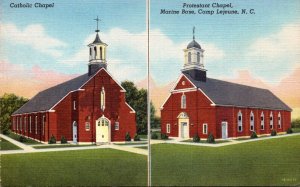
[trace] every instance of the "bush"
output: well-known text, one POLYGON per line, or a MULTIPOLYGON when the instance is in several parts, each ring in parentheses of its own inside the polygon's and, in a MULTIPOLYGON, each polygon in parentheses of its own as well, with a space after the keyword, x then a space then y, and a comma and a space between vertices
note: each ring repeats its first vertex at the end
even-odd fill
POLYGON ((4 135, 9 135, 11 131, 8 129, 4 129, 3 132, 4 135))
POLYGON ((195 134, 193 137, 193 142, 200 142, 200 136, 199 138, 198 134, 195 134))
POLYGON ((66 138, 63 136, 61 138, 61 144, 66 144, 67 142, 66 138))
POLYGON ((20 136, 19 139, 20 142, 27 142, 27 138, 23 136, 20 136))
POLYGON ((253 131, 250 137, 252 139, 257 138, 258 137, 255 131, 253 131))
POLYGON ((292 134, 293 132, 292 128, 288 128, 287 130, 287 134, 292 134))
POLYGON ((161 134, 161 139, 166 140, 169 138, 167 134, 161 134))
POLYGON ((56 144, 56 138, 52 135, 48 143, 51 144, 56 144))
POLYGON ((125 136, 125 141, 131 141, 131 137, 128 131, 125 136))
POLYGON ((154 131, 151 135, 151 139, 158 139, 158 136, 154 131))
POLYGON ((296 118, 298 119, 293 119, 291 123, 291 127, 294 128, 300 128, 300 118, 296 118))
POLYGON ((135 134, 134 139, 134 141, 140 141, 140 138, 138 134, 135 134))
POLYGON ((271 136, 276 136, 277 134, 276 130, 273 129, 271 132, 271 136))
POLYGON ((209 133, 207 140, 207 143, 215 143, 215 139, 212 133, 209 133))

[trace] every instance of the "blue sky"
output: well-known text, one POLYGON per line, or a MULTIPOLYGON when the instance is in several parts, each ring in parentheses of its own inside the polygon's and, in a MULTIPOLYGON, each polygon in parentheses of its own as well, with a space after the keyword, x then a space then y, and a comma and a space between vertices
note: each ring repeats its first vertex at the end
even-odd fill
MULTIPOLYGON (((215 2, 232 3, 234 9, 251 8, 255 9, 255 15, 160 15, 160 9, 182 9, 182 3, 213 3, 213 1, 189 1, 175 0, 169 1, 151 0, 151 38, 150 42, 151 64, 151 76, 158 83, 163 85, 175 80, 179 74, 183 64, 183 48, 192 40, 192 27, 196 26, 196 39, 205 50, 204 56, 205 66, 210 77, 223 78, 235 78, 240 70, 247 70, 252 75, 272 84, 276 84, 283 78, 292 72, 299 64, 300 55, 298 42, 300 17, 300 1, 284 1, 224 0, 215 2)), ((9 8, 11 1, 1 1, 1 43, 0 60, 8 62, 13 65, 21 65, 19 71, 31 70, 36 65, 46 71, 55 71, 65 74, 81 74, 87 72, 88 50, 86 45, 94 39, 95 22, 93 19, 98 15, 101 20, 100 25, 100 38, 108 44, 108 68, 117 79, 121 81, 127 79, 137 82, 146 78, 146 14, 146 5, 144 0, 112 1, 43 1, 42 3, 55 3, 55 7, 46 9, 40 8, 9 8)), ((34 3, 37 1, 23 1, 27 3, 34 3)), ((30 73, 23 76, 30 76, 30 73)))

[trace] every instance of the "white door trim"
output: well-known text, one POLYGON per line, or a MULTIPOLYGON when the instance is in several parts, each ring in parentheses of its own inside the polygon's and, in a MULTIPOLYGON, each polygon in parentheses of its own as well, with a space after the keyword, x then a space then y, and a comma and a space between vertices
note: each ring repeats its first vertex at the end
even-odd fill
POLYGON ((103 115, 104 116, 102 116, 98 119, 95 121, 96 137, 96 143, 109 143, 111 142, 111 121, 103 115), (100 127, 98 127, 98 122, 100 122, 100 124, 102 120, 107 120, 108 122, 108 140, 107 142, 105 141, 101 141, 99 137, 97 137, 101 134, 100 130, 100 127))
POLYGON ((221 136, 222 134, 222 139, 227 139, 228 137, 228 122, 226 121, 222 121, 221 124, 221 134, 222 132, 221 136), (225 127, 225 132, 223 132, 223 127, 225 127))

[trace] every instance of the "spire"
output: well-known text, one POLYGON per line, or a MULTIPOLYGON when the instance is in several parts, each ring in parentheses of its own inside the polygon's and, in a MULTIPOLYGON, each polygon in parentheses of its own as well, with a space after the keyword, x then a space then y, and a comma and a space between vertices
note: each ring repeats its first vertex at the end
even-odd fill
POLYGON ((195 40, 195 25, 193 28, 193 40, 195 40))

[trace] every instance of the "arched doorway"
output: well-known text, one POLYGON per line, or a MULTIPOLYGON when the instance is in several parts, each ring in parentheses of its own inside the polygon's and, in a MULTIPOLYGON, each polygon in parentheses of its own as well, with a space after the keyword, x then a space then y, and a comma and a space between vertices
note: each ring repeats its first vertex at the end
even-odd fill
POLYGON ((104 116, 103 116, 96 120, 96 142, 99 143, 107 143, 111 141, 110 124, 110 120, 104 116))
POLYGON ((178 137, 181 138, 187 138, 191 137, 189 135, 189 118, 187 114, 188 113, 182 112, 178 115, 177 119, 178 117, 178 137))
POLYGON ((74 121, 72 127, 73 125, 73 143, 77 143, 77 123, 78 122, 74 121))

